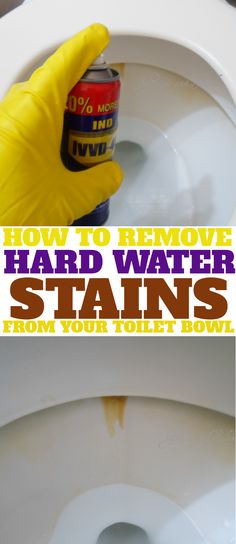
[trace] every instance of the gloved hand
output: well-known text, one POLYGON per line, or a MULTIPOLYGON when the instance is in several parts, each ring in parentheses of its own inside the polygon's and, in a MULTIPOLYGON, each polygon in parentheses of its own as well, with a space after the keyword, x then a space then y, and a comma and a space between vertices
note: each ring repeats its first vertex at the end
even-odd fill
POLYGON ((0 225, 70 225, 75 219, 88 213, 117 190, 121 182, 123 175, 119 165, 113 161, 108 162, 80 172, 72 172, 66 169, 61 160, 60 153, 64 111, 68 93, 82 76, 94 59, 102 52, 109 42, 108 30, 100 24, 94 24, 80 32, 64 44, 39 68, 35 71, 28 81, 14 85, 0 105, 0 225))

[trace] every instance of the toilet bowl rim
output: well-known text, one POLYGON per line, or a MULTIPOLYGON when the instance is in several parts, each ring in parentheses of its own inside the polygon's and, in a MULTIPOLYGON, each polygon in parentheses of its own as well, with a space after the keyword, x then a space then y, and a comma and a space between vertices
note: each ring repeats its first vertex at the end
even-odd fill
POLYGON ((79 403, 85 401, 97 400, 107 398, 118 397, 126 399, 143 399, 154 400, 158 402, 183 406, 187 409, 189 407, 196 409, 223 415, 229 418, 234 418, 234 414, 227 411, 221 411, 216 408, 194 402, 189 402, 178 397, 172 398, 159 395, 160 396, 155 396, 155 394, 139 393, 138 395, 137 391, 129 393, 125 390, 109 391, 105 390, 99 393, 94 393, 87 391, 82 394, 63 398, 58 398, 56 401, 45 403, 44 406, 35 404, 29 410, 10 414, 6 417, 0 417, 0 430, 6 426, 25 418, 33 416, 51 409, 55 409, 75 403, 79 403))
MULTIPOLYGON (((236 104, 236 70, 232 48, 232 40, 236 40, 229 27, 227 31, 231 37, 224 44, 224 48, 219 47, 214 41, 214 37, 204 35, 206 29, 202 32, 203 38, 199 29, 191 34, 191 28, 194 29, 194 20, 190 21, 190 17, 187 13, 188 23, 188 28, 184 34, 181 31, 181 24, 177 21, 175 31, 166 24, 165 16, 161 14, 154 32, 148 8, 145 12, 145 20, 133 21, 129 20, 120 22, 115 20, 110 21, 109 28, 112 36, 131 36, 151 38, 167 41, 181 46, 193 52, 205 61, 216 73, 222 81, 236 104), (163 16, 163 26, 161 18, 163 16)), ((16 31, 16 23, 28 18, 33 26, 35 10, 42 14, 46 3, 47 7, 47 19, 50 20, 50 9, 53 16, 53 0, 49 4, 45 0, 41 0, 22 4, 12 12, 0 20, 1 33, 0 38, 0 47, 4 42, 11 28, 16 31)), ((65 21, 64 27, 59 20, 58 29, 58 34, 46 20, 42 41, 37 37, 36 41, 39 40, 35 50, 33 42, 31 61, 38 54, 40 42, 42 52, 53 50, 59 43, 74 33, 73 23, 71 27, 72 33, 69 29, 70 24, 65 21)), ((236 14, 231 7, 227 5, 223 7, 212 0, 204 0, 208 11, 214 3, 215 15, 220 19, 221 13, 224 13, 225 21, 221 23, 227 28, 227 21, 232 24, 232 20, 236 21, 236 14)), ((18 59, 22 50, 24 53, 21 65, 29 62, 30 56, 26 54, 24 42, 25 34, 32 32, 32 28, 28 30, 29 26, 24 24, 20 30, 24 29, 24 35, 23 40, 14 40, 18 59)), ((93 21, 82 13, 80 23, 76 27, 76 31, 93 21)), ((7 76, 6 60, 3 58, 1 69, 7 76)), ((58 3, 63 15, 63 0, 58 3)), ((10 62, 14 62, 14 50, 11 54, 10 62)), ((14 82, 9 79, 7 88, 14 82)), ((182 0, 188 5, 190 0, 182 0)), ((104 16, 104 24, 109 23, 104 16)), ((166 0, 173 6, 172 0, 166 0)), ((0 95, 4 94, 0 86, 0 95)), ((74 0, 69 0, 73 7, 74 0)), ((161 5, 162 0, 157 0, 161 5)), ((35 27, 35 32, 40 34, 35 27)), ((150 4, 153 0, 147 0, 150 4)), ((195 2, 191 0, 193 6, 195 2)))

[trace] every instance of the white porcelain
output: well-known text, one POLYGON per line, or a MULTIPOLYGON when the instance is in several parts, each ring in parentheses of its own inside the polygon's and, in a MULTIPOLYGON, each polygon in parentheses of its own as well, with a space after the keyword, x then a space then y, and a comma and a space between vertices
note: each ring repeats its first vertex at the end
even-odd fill
POLYGON ((127 544, 145 544, 144 537, 150 538, 148 542, 174 544, 178 541, 194 544, 204 543, 204 538, 185 513, 171 501, 156 492, 135 486, 117 484, 94 489, 83 494, 71 501, 61 515, 57 523, 49 544, 76 544, 79 538, 86 544, 103 543, 102 536, 107 529, 115 525, 120 524, 120 520, 144 531, 143 538, 132 540, 132 532, 130 532, 130 540, 125 540, 125 532, 123 527, 124 538, 120 540, 115 539, 103 540, 112 544, 122 543, 127 544))
POLYGON ((52 406, 82 399, 110 395, 125 395, 167 399, 199 406, 233 416, 235 412, 234 399, 234 339, 226 338, 113 338, 26 338, 0 339, 0 384, 1 389, 0 400, 0 426, 18 418, 52 406))
POLYGON ((175 0, 149 0, 140 4, 137 10, 135 0, 113 2, 112 8, 109 1, 94 2, 88 6, 75 0, 34 0, 16 9, 0 21, 0 45, 5 54, 0 61, 1 74, 0 93, 1 97, 13 82, 27 77, 31 72, 61 41, 93 21, 99 20, 107 24, 111 32, 111 43, 107 52, 107 60, 120 65, 123 82, 119 139, 123 144, 117 147, 117 156, 125 168, 126 176, 123 188, 112 200, 109 224, 225 224, 233 220, 236 201, 236 156, 235 152, 236 140, 235 122, 236 76, 234 53, 236 42, 235 32, 236 10, 221 0, 182 0, 181 5, 175 0), (123 143, 128 140, 132 146, 123 143))
POLYGON ((219 413, 188 405, 164 400, 132 397, 128 399, 125 409, 123 429, 115 422, 113 435, 111 435, 100 399, 90 399, 69 403, 35 413, 13 422, 0 430, 0 477, 1 481, 0 502, 1 510, 0 539, 5 544, 75 544, 82 541, 86 544, 97 544, 97 538, 104 529, 115 522, 129 522, 142 527, 152 539, 153 544, 174 544, 174 533, 181 544, 228 544, 233 541, 234 497, 234 455, 233 418, 219 413), (126 489, 117 489, 117 484, 133 487, 127 498, 126 489), (85 513, 83 493, 92 491, 92 498, 89 494, 85 513), (105 486, 115 486, 110 490, 100 491, 105 486), (152 509, 148 499, 152 490, 152 509), (154 501, 158 509, 153 516, 154 501), (144 489, 141 493, 136 487, 144 489))
POLYGON ((0 541, 6 544, 64 544, 64 533, 68 544, 75 544, 76 540, 91 544, 97 544, 95 540, 104 529, 117 521, 131 523, 143 527, 148 534, 156 535, 152 544, 174 544, 174 534, 184 544, 229 544, 233 541, 234 471, 234 437, 233 433, 234 395, 234 340, 221 338, 131 339, 59 339, 18 339, 1 339, 0 354, 0 483, 0 541), (158 504, 159 515, 149 516, 149 496, 152 491, 152 504, 158 504), (100 398, 105 396, 124 397, 117 405, 109 402, 104 405, 100 398), (84 500, 93 520, 92 525, 88 514, 83 526, 78 522, 83 513, 84 500), (99 499, 100 493, 104 494, 104 507, 99 499), (92 496, 83 495, 91 491, 92 496))
MULTIPOLYGON (((233 416, 234 412, 234 341, 230 339, 158 339, 18 339, 1 339, 0 354, 0 481, 1 508, 0 539, 5 544, 59 544, 81 542, 96 544, 97 537, 107 526, 118 521, 139 524, 154 538, 153 544, 233 544, 234 464, 233 416), (100 396, 127 396, 123 428, 115 421, 112 435, 100 396), (158 514, 149 516, 154 504, 158 514)), ((175 0, 148 0, 138 5, 133 0, 110 3, 106 0, 87 5, 75 0, 35 0, 9 14, 0 21, 1 70, 0 93, 1 98, 12 83, 28 76, 36 65, 61 42, 87 24, 99 19, 110 27, 112 37, 107 56, 108 61, 119 63, 123 79, 121 111, 117 156, 125 166, 126 178, 123 188, 111 203, 110 224, 226 224, 232 216, 236 199, 235 114, 236 91, 235 38, 236 11, 221 0, 182 0, 181 4, 175 0)))

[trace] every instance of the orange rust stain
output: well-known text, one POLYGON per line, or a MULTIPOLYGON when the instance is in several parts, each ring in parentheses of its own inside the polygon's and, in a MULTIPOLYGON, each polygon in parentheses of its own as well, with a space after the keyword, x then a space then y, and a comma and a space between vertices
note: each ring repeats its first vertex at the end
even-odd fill
POLYGON ((120 428, 124 429, 124 424, 125 408, 127 400, 127 397, 123 396, 111 396, 107 397, 102 397, 102 401, 104 410, 105 418, 107 426, 110 436, 115 436, 115 428, 116 424, 119 424, 120 428))
POLYGON ((119 72, 121 79, 124 79, 125 75, 125 63, 115 63, 110 65, 111 67, 119 72))

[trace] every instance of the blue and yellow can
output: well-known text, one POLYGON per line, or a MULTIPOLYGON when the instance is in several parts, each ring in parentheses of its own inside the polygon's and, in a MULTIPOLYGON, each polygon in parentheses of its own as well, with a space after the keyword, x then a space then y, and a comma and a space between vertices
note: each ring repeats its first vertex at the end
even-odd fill
MULTIPOLYGON (((119 73, 115 70, 109 67, 103 60, 103 54, 97 60, 86 72, 82 78, 69 93, 64 118, 64 123, 61 154, 64 165, 71 170, 76 171, 91 167, 105 161, 111 160, 114 152, 118 122, 118 113, 120 90, 120 80, 119 73)), ((109 200, 98 205, 91 213, 75 221, 72 225, 93 226, 98 226, 104 224, 108 218, 109 214, 109 200)))

